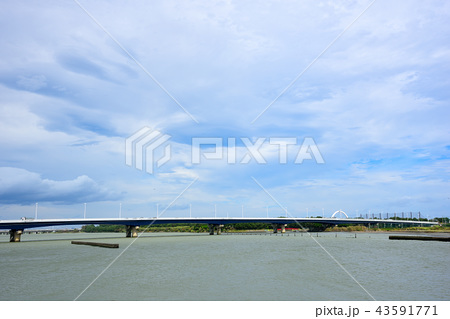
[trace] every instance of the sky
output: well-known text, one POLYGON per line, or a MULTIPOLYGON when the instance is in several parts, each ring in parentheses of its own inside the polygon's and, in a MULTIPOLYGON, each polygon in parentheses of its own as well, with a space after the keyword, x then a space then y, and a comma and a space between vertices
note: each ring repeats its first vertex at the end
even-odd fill
POLYGON ((450 3, 446 1, 242 1, 67 1, 2 1, 0 5, 0 219, 17 219, 23 216, 46 218, 120 217, 224 217, 331 216, 336 210, 343 210, 351 217, 368 214, 385 216, 412 212, 428 218, 450 216, 450 77, 450 3), (139 133, 143 129, 158 137, 153 140, 139 133))

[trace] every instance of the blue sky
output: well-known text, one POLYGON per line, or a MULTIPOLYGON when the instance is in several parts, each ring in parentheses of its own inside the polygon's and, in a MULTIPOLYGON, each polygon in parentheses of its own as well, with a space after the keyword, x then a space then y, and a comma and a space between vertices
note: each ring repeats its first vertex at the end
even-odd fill
POLYGON ((156 216, 156 204, 160 212, 173 202, 165 216, 187 216, 192 204, 192 216, 213 216, 215 204, 217 216, 242 216, 242 205, 246 216, 259 216, 284 214, 273 198, 295 216, 331 214, 340 208, 349 214, 419 212, 425 217, 450 216, 450 136, 449 132, 450 68, 450 3, 443 1, 374 1, 346 1, 338 2, 300 1, 189 1, 136 1, 131 4, 118 1, 68 1, 4 2, 0 4, 0 192, 0 219, 35 217, 35 202, 39 203, 39 218, 82 218, 85 202, 88 217, 118 217, 120 202, 123 217, 156 216), (125 164, 125 139, 145 126, 170 136, 171 160, 150 174, 125 164), (236 139, 237 164, 229 164, 225 158, 192 163, 192 139, 198 137, 223 138, 226 153, 227 139, 236 139), (324 160, 320 165, 313 159, 294 164, 302 141, 312 137, 324 160), (239 163, 247 152, 241 138, 255 142, 259 137, 266 140, 259 150, 268 162, 262 165, 252 158, 248 164, 239 163), (296 138, 298 143, 289 147, 287 164, 278 163, 278 146, 269 144, 270 138, 296 138))

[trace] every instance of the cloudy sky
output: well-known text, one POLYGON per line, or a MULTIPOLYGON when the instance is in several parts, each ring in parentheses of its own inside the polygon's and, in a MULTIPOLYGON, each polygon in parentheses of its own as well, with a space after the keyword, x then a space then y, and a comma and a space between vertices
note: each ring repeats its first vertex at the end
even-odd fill
POLYGON ((2 1, 0 7, 0 219, 34 217, 37 202, 39 218, 75 218, 83 216, 85 202, 88 217, 117 217, 122 206, 122 217, 156 216, 157 207, 166 216, 188 216, 192 204, 191 216, 241 216, 243 207, 246 216, 283 216, 282 205, 293 216, 330 215, 340 208, 352 216, 371 213, 421 212, 423 217, 450 216, 450 77, 450 3, 446 1, 244 1, 65 1, 2 1), (135 156, 131 166, 125 164, 126 139, 145 127, 171 138, 155 150, 154 161, 144 156, 144 170, 136 169, 135 156), (196 138, 213 138, 222 142, 222 148, 215 148, 211 143, 192 148, 196 138), (156 163, 164 154, 168 144, 170 159, 160 167, 156 163), (200 154, 200 163, 193 162, 193 154, 200 154), (151 166, 152 175, 145 170, 151 166))

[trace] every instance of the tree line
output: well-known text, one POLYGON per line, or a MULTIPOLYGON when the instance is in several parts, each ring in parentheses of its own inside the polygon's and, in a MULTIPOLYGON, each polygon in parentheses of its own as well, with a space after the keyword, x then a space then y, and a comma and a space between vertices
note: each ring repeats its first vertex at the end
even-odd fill
MULTIPOLYGON (((208 225, 201 224, 178 223, 180 224, 161 224, 141 227, 139 231, 147 231, 151 232, 166 231, 201 232, 208 232, 209 230, 208 225)), ((238 223, 234 224, 225 224, 222 231, 236 231, 259 230, 272 230, 273 227, 271 223, 238 223)), ((81 227, 81 232, 93 233, 96 232, 126 232, 126 225, 85 225, 81 227)), ((305 229, 316 232, 319 231, 325 231, 330 225, 318 223, 302 223, 302 226, 296 223, 290 223, 285 227, 295 229, 305 229)))

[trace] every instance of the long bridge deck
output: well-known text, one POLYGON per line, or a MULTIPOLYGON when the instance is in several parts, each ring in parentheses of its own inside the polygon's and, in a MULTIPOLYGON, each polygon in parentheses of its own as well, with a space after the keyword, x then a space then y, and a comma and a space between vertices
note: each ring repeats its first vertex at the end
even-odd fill
POLYGON ((219 234, 223 225, 241 223, 265 223, 273 225, 274 233, 280 226, 283 233, 287 224, 295 223, 299 224, 308 223, 317 223, 333 225, 346 224, 353 224, 372 225, 382 223, 412 225, 420 226, 425 225, 438 225, 438 222, 405 220, 383 219, 342 218, 306 218, 288 217, 284 218, 252 217, 210 217, 206 218, 198 217, 191 217, 187 218, 179 217, 154 217, 152 218, 103 218, 57 219, 32 219, 10 220, 0 220, 0 229, 5 229, 9 230, 11 242, 18 242, 22 233, 26 229, 42 227, 63 226, 86 225, 92 224, 97 225, 125 225, 127 229, 126 234, 127 237, 137 237, 137 231, 138 227, 162 224, 175 224, 179 223, 206 224, 210 227, 210 234, 214 234, 214 230, 219 234))

